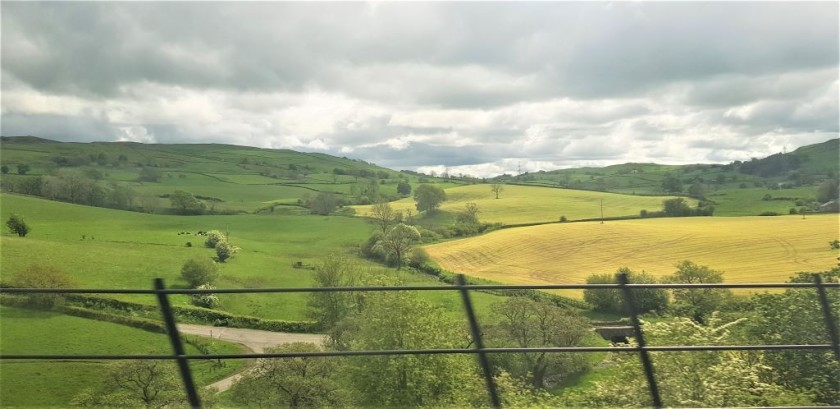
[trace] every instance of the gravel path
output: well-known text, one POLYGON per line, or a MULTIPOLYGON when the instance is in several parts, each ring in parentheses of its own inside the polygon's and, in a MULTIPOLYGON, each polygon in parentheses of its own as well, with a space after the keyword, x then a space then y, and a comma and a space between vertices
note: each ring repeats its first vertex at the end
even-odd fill
MULTIPOLYGON (((241 344, 254 353, 264 353, 266 348, 294 342, 308 342, 321 345, 325 340, 325 335, 315 334, 285 333, 256 330, 188 324, 178 324, 178 331, 183 334, 198 335, 241 344)), ((223 379, 207 386, 210 388, 215 388, 220 392, 228 390, 236 380, 240 378, 247 369, 239 373, 223 379)))

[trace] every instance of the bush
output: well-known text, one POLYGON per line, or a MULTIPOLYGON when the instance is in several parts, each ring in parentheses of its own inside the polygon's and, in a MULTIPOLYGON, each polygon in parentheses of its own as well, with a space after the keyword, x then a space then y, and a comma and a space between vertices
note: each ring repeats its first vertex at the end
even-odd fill
MULTIPOLYGON (((74 285, 72 278, 65 272, 49 266, 37 265, 32 265, 17 273, 11 281, 14 287, 23 288, 72 288, 74 285)), ((65 294, 39 293, 27 294, 27 302, 28 306, 36 308, 50 309, 56 306, 62 305, 65 299, 65 294)))
MULTIPOLYGON (((596 310, 621 314, 626 312, 624 297, 621 289, 585 289, 584 294, 584 300, 596 310)), ((633 289, 632 292, 636 308, 639 313, 664 310, 668 303, 668 295, 665 289, 657 288, 648 288, 644 289, 633 289)), ((598 274, 587 276, 587 284, 617 284, 619 273, 626 273, 630 284, 648 284, 658 282, 654 277, 644 272, 636 273, 625 267, 621 267, 615 274, 598 274)))
POLYGON ((191 288, 196 288, 201 285, 206 284, 214 284, 218 276, 218 272, 217 265, 211 260, 204 258, 195 258, 185 262, 181 269, 181 277, 188 283, 191 288))
MULTIPOLYGON (((217 295, 212 293, 201 293, 199 294, 191 294, 191 298, 190 300, 191 304, 200 307, 212 309, 218 307, 220 303, 217 295)), ((197 287, 197 289, 204 290, 211 290, 216 288, 209 284, 204 284, 197 287)))
POLYGON ((30 230, 29 226, 25 222, 22 216, 12 214, 6 223, 11 233, 16 234, 21 237, 25 237, 30 230))
POLYGON ((415 247, 411 252, 408 258, 408 263, 410 267, 416 268, 420 268, 424 265, 429 261, 429 257, 427 253, 423 249, 419 247, 415 247))
POLYGON ((226 241, 226 238, 224 234, 217 230, 211 230, 206 233, 206 238, 204 246, 208 248, 215 248, 218 242, 222 241, 226 241))
POLYGON ((239 249, 228 242, 223 240, 216 243, 215 249, 217 256, 217 260, 220 262, 224 262, 229 258, 233 256, 233 254, 239 249))

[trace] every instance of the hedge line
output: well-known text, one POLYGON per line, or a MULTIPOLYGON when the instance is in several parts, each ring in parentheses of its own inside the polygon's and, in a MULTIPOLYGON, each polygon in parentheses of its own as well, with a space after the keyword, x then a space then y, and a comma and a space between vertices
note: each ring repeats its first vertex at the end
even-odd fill
MULTIPOLYGON (((114 314, 81 307, 66 305, 57 305, 52 308, 44 311, 54 311, 78 317, 110 322, 158 333, 166 333, 165 327, 162 322, 148 319, 114 314)), ((31 308, 31 304, 27 298, 22 296, 9 296, 5 295, 0 298, 0 304, 7 306, 23 308, 31 308)))

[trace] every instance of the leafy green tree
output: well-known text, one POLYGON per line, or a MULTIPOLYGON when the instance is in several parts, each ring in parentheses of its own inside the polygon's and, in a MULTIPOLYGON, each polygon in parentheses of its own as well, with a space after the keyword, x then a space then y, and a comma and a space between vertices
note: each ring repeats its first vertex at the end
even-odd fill
MULTIPOLYGON (((347 393, 335 377, 339 364, 336 358, 324 357, 296 357, 294 358, 281 358, 259 359, 253 369, 249 371, 233 385, 230 392, 233 402, 244 407, 276 408, 281 407, 297 408, 302 407, 339 407, 349 405, 347 393)), ((297 342, 266 349, 266 353, 295 353, 316 352, 321 350, 316 344, 297 342)))
MULTIPOLYGON (((672 292, 674 301, 669 309, 680 315, 685 315, 697 322, 702 324, 712 312, 718 310, 731 296, 731 291, 727 289, 719 289, 703 288, 701 289, 673 289, 672 292)), ((663 278, 665 282, 690 284, 723 283, 723 272, 712 270, 706 266, 701 266, 687 260, 677 264, 677 270, 674 275, 663 278)))
POLYGON ((397 190, 398 194, 405 196, 406 196, 410 194, 412 189, 410 184, 408 182, 404 181, 400 181, 397 185, 397 190))
POLYGON ((215 247, 216 255, 217 255, 216 259, 220 262, 224 262, 231 257, 237 252, 239 248, 235 246, 226 240, 223 240, 216 243, 215 247))
POLYGON ((389 227, 394 221, 396 217, 395 212, 388 202, 378 202, 372 206, 370 214, 381 229, 382 233, 386 233, 389 227))
POLYGON ((395 261, 397 265, 397 269, 400 269, 412 246, 420 240, 421 236, 416 227, 400 223, 390 229, 386 234, 381 237, 374 247, 379 247, 391 260, 395 261))
POLYGON ((475 225, 479 224, 478 215, 480 211, 476 203, 470 202, 466 203, 463 211, 459 213, 456 217, 456 222, 459 223, 469 225, 475 225))
POLYGON ((20 175, 26 175, 31 169, 31 167, 27 164, 18 164, 17 167, 17 173, 20 175))
POLYGON ((319 192, 309 203, 309 209, 312 214, 323 215, 328 215, 334 212, 338 205, 338 201, 334 194, 329 192, 319 192))
POLYGON ((184 214, 200 214, 204 211, 206 207, 204 203, 195 198, 194 194, 181 190, 177 190, 171 194, 169 198, 172 206, 180 211, 184 214))
POLYGON ((226 241, 227 239, 225 234, 218 230, 211 230, 206 232, 205 237, 206 237, 204 245, 207 248, 215 248, 217 243, 221 241, 226 241))
POLYGON ((4 165, 0 166, 0 172, 3 174, 8 174, 10 169, 9 168, 7 165, 4 165))
POLYGON ((139 173, 138 180, 145 182, 159 182, 162 175, 160 171, 154 168, 150 167, 143 167, 139 173))
MULTIPOLYGON (((688 192, 689 195, 695 198, 701 199, 704 198, 705 194, 705 186, 699 183, 694 183, 689 187, 688 192)), ((720 175, 718 176, 722 176, 724 175, 720 175)))
MULTIPOLYGON (((719 407, 809 405, 813 404, 808 395, 791 390, 773 382, 773 369, 762 363, 762 354, 755 355, 752 351, 687 351, 683 352, 670 352, 653 355, 653 365, 663 404, 667 407, 719 407)), ((612 375, 595 382, 593 387, 569 395, 567 405, 587 407, 648 407, 652 404, 639 359, 636 354, 616 352, 610 355, 607 364, 613 368, 612 375)), ((726 323, 713 314, 706 325, 700 325, 689 319, 644 324, 645 337, 650 345, 726 345, 731 340, 731 328, 740 324, 744 319, 726 323)))
POLYGON ((218 267, 213 261, 207 258, 193 258, 185 262, 181 269, 181 277, 189 284, 190 288, 196 288, 204 284, 214 284, 218 277, 218 267))
MULTIPOLYGON (((319 323, 325 329, 331 328, 350 315, 360 310, 362 303, 362 293, 340 292, 314 292, 309 295, 308 304, 309 308, 308 315, 319 323)), ((362 272, 359 265, 342 256, 332 256, 323 259, 320 265, 316 267, 313 276, 316 287, 348 287, 357 286, 362 283, 362 272)))
POLYGON ((11 214, 6 224, 9 229, 11 233, 16 234, 20 237, 24 237, 30 232, 30 228, 22 216, 15 214, 11 214))
MULTIPOLYGON (((626 313, 624 297, 621 289, 585 289, 584 294, 584 300, 591 305, 595 310, 622 314, 626 313)), ((653 288, 646 288, 642 289, 632 289, 633 298, 638 312, 661 311, 667 307, 668 301, 668 295, 665 289, 653 288)), ((628 268, 622 267, 614 274, 595 274, 587 277, 587 284, 617 284, 619 274, 626 273, 630 284, 652 284, 657 282, 655 277, 644 272, 638 273, 632 271, 628 268)))
MULTIPOLYGON (((466 355, 445 354, 441 355, 416 355, 395 357, 377 356, 348 360, 343 372, 348 386, 354 391, 358 405, 364 407, 467 407, 486 402, 486 392, 478 373, 475 357, 466 355)), ((465 323, 453 321, 439 307, 417 299, 416 295, 406 292, 383 292, 369 294, 365 299, 364 310, 355 318, 356 326, 344 335, 352 350, 438 349, 461 348, 467 346, 468 334, 465 323)))
POLYGON ((426 212, 426 214, 431 214, 440 206, 442 202, 446 200, 446 194, 444 190, 438 187, 426 184, 422 184, 415 190, 414 195, 417 210, 421 212, 426 212))
POLYGON ((663 211, 665 216, 672 217, 681 217, 690 216, 694 214, 694 212, 684 198, 675 198, 673 199, 667 199, 663 201, 663 211))
MULTIPOLYGON (((11 282, 13 286, 20 288, 73 288, 75 284, 74 280, 65 272, 56 268, 49 266, 35 264, 17 272, 12 278, 11 282)), ((55 306, 63 304, 66 297, 64 294, 46 293, 33 293, 26 295, 28 305, 35 308, 50 309, 55 306)))
MULTIPOLYGON (((588 320, 573 311, 546 303, 540 303, 524 297, 510 297, 505 301, 493 305, 493 310, 500 319, 499 324, 494 327, 490 338, 502 345, 526 348, 580 346, 591 333, 591 328, 588 320)), ((584 370, 588 367, 588 361, 584 354, 535 352, 523 352, 500 357, 502 365, 514 375, 529 378, 532 388, 544 388, 546 378, 563 378, 584 370)))
MULTIPOLYGON (((755 316, 749 322, 751 336, 763 343, 772 344, 828 344, 830 340, 819 301, 815 289, 788 289, 782 294, 762 294, 754 296, 755 316)), ((840 406, 840 364, 828 349, 824 351, 776 351, 766 354, 765 362, 773 368, 779 383, 789 388, 810 390, 815 393, 817 403, 840 406)), ((834 313, 835 325, 840 328, 840 318, 837 313, 840 309, 840 291, 826 290, 830 306, 834 313)), ((840 282, 840 266, 821 274, 824 282, 840 282)), ((794 283, 815 282, 812 274, 800 273, 788 280, 794 283)))
POLYGON ((130 360, 109 365, 102 382, 98 388, 85 390, 74 398, 72 403, 77 406, 94 407, 156 408, 182 407, 186 405, 186 396, 181 382, 176 372, 174 362, 155 360, 130 360))
POLYGON ((840 189, 838 189, 838 184, 837 180, 833 180, 829 179, 824 181, 817 189, 817 201, 821 203, 825 203, 834 200, 840 200, 840 189))
POLYGON ((670 193, 677 193, 681 192, 683 188, 682 181, 678 178, 672 175, 667 175, 664 179, 661 184, 663 191, 670 193))

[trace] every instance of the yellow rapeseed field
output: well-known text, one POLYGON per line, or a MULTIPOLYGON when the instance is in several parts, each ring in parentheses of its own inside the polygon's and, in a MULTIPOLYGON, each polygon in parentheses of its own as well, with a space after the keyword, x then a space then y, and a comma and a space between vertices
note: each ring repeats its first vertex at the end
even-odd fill
MULTIPOLYGON (((605 217, 636 215, 643 209, 650 211, 662 210, 662 201, 670 197, 652 197, 530 186, 506 185, 497 200, 488 183, 446 189, 447 199, 441 206, 441 210, 449 212, 458 212, 463 210, 466 203, 471 202, 476 203, 480 209, 479 218, 482 222, 498 222, 510 224, 558 221, 562 215, 570 220, 600 217, 602 199, 605 217)), ((416 215, 415 201, 411 198, 390 203, 393 208, 400 211, 410 210, 416 215)), ((357 216, 369 216, 371 206, 354 206, 357 216)), ((687 199, 693 207, 697 202, 692 199, 687 199)))
MULTIPOLYGON (((840 238, 839 219, 836 214, 803 217, 797 216, 721 218, 709 217, 655 219, 555 224, 501 230, 482 236, 424 246, 430 257, 447 270, 510 284, 584 283, 587 276, 596 273, 610 273, 623 266, 661 276, 672 274, 676 263, 685 259, 723 271, 725 282, 783 282, 796 272, 814 272, 827 270, 838 264, 839 251, 830 249, 829 241, 840 238)), ((580 291, 562 291, 564 295, 581 297, 580 291)))

